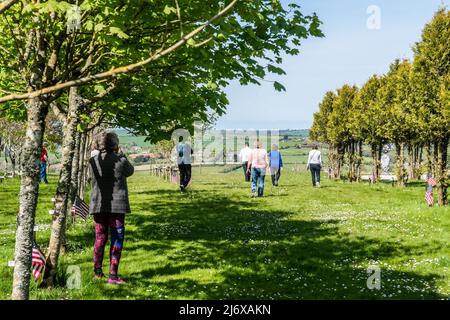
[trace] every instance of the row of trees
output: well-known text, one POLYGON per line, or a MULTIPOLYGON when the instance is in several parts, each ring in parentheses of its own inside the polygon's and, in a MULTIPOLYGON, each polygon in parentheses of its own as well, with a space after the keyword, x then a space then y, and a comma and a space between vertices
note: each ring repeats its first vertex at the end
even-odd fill
MULTIPOLYGON (((298 55, 301 41, 310 36, 323 36, 319 29, 320 23, 316 15, 304 16, 296 4, 282 5, 279 0, 232 1, 198 0, 126 0, 120 1, 98 0, 57 1, 53 0, 3 1, 0 6, 0 87, 0 118, 6 118, 11 122, 23 122, 26 131, 21 148, 21 185, 17 223, 12 299, 28 299, 34 220, 39 193, 38 174, 38 162, 49 116, 54 116, 62 125, 61 148, 61 169, 56 192, 56 213, 53 218, 47 257, 47 265, 43 285, 54 286, 59 258, 65 233, 68 207, 81 182, 79 176, 93 135, 99 126, 117 126, 124 127, 155 140, 166 138, 173 129, 180 127, 191 128, 194 121, 208 121, 212 114, 222 115, 228 103, 223 88, 236 79, 242 84, 257 84, 269 74, 285 74, 279 66, 284 55, 298 55)), ((281 91, 285 89, 280 83, 274 81, 274 89, 281 91)))
POLYGON ((340 177, 342 165, 345 161, 349 167, 348 176, 351 182, 360 180, 363 144, 370 146, 373 162, 373 174, 377 183, 380 177, 380 165, 383 146, 389 143, 395 145, 396 155, 396 174, 399 186, 405 186, 408 179, 418 179, 420 165, 424 162, 424 149, 427 155, 426 171, 434 175, 438 184, 439 204, 444 206, 447 202, 448 175, 447 170, 447 153, 450 135, 450 41, 450 11, 441 8, 435 15, 432 21, 424 27, 421 41, 414 45, 414 60, 396 60, 384 76, 374 75, 360 88, 346 84, 335 92, 327 92, 314 116, 314 121, 311 131, 311 138, 328 144, 330 148, 329 160, 335 178, 340 177), (407 160, 408 164, 408 171, 405 165, 407 160))

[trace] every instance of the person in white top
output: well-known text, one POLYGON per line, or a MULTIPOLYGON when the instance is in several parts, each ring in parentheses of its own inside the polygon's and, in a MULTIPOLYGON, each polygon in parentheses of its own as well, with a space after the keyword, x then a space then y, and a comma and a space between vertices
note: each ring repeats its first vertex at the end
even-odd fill
POLYGON ((191 174, 192 166, 191 168, 192 160, 192 154, 193 152, 191 146, 183 141, 183 137, 179 137, 179 142, 176 147, 177 157, 177 162, 180 174, 180 189, 183 194, 187 186, 188 186, 191 179, 191 174))
POLYGON ((318 145, 314 145, 312 150, 309 152, 307 166, 307 170, 311 170, 313 188, 314 187, 320 187, 320 173, 322 165, 322 162, 321 153, 318 149, 318 145))
POLYGON ((252 183, 251 184, 252 193, 252 197, 262 197, 264 190, 264 182, 266 173, 266 169, 269 163, 268 158, 267 152, 262 146, 262 144, 258 139, 255 144, 255 148, 253 149, 249 159, 248 166, 248 171, 251 172, 252 183), (259 181, 259 187, 258 184, 258 179, 259 181))
POLYGON ((249 143, 247 142, 246 141, 245 146, 243 149, 242 148, 239 154, 239 158, 242 164, 243 169, 244 171, 245 181, 249 182, 250 180, 250 170, 249 172, 247 168, 248 166, 248 162, 252 152, 252 150, 249 146, 249 143))

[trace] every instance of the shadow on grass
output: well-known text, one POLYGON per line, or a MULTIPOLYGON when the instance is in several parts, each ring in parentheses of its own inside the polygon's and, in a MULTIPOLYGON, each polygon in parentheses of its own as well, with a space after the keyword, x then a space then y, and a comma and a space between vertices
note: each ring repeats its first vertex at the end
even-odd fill
MULTIPOLYGON (((375 299, 421 298, 430 299, 443 298, 437 291, 435 284, 441 277, 436 274, 421 275, 413 272, 400 272, 381 266, 382 290, 367 289, 368 269, 370 262, 388 258, 422 254, 425 249, 429 251, 436 248, 406 246, 386 240, 382 241, 362 237, 352 238, 339 232, 336 220, 289 220, 290 212, 261 210, 252 206, 252 201, 237 200, 195 191, 188 197, 174 196, 172 191, 156 190, 145 193, 158 195, 158 202, 144 202, 135 212, 151 212, 151 215, 133 214, 128 217, 129 223, 137 227, 127 231, 125 249, 129 255, 165 256, 163 263, 146 265, 142 270, 124 276, 130 283, 144 287, 155 286, 170 298, 221 299, 342 299, 352 298, 375 299), (214 273, 206 280, 201 280, 204 272, 214 273)), ((120 296, 136 295, 132 286, 125 286, 113 291, 120 296)))

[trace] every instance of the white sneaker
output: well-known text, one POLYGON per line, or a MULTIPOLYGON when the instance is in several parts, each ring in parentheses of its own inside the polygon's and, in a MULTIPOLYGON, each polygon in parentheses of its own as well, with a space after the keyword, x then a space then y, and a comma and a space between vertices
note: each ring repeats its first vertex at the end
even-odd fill
POLYGON ((317 189, 318 188, 320 188, 320 183, 318 181, 316 184, 317 189))

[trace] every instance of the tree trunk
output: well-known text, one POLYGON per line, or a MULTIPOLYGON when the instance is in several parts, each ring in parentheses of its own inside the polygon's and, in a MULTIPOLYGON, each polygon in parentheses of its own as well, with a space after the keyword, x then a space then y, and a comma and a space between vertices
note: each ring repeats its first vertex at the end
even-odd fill
POLYGON ((75 200, 75 199, 78 194, 78 181, 79 161, 80 157, 81 139, 81 132, 77 132, 76 138, 76 142, 75 153, 73 159, 71 177, 70 189, 69 194, 69 203, 71 207, 75 200))
POLYGON ((406 186, 405 177, 406 176, 405 171, 405 167, 404 148, 404 144, 405 143, 401 142, 396 144, 397 161, 396 164, 397 184, 397 186, 401 187, 405 187, 406 186))
POLYGON ((84 201, 84 197, 85 189, 88 183, 88 171, 89 167, 88 167, 90 156, 90 146, 92 145, 93 137, 94 135, 92 131, 87 134, 86 139, 86 145, 84 154, 84 158, 82 170, 83 174, 82 173, 82 178, 80 192, 80 196, 84 201))
POLYGON ((440 141, 439 140, 435 140, 437 141, 434 141, 433 154, 433 166, 432 164, 433 170, 433 175, 435 178, 439 174, 438 169, 437 162, 438 164, 439 152, 439 145, 440 141))
POLYGON ((355 142, 351 142, 348 147, 349 170, 349 181, 352 182, 356 181, 356 152, 355 148, 356 146, 355 142))
POLYGON ((423 162, 423 145, 419 147, 418 152, 418 163, 417 170, 419 170, 423 162))
POLYGON ((328 157, 331 168, 331 178, 335 180, 338 178, 337 171, 338 173, 338 162, 337 149, 335 145, 331 144, 329 146, 329 150, 328 157))
POLYGON ((359 183, 361 180, 361 169, 363 157, 363 143, 364 142, 360 141, 358 143, 358 152, 357 167, 356 178, 359 183))
POLYGON ((78 88, 72 87, 69 92, 69 107, 64 132, 62 154, 61 162, 62 166, 59 178, 56 194, 56 201, 55 212, 52 223, 52 230, 48 249, 45 274, 43 284, 48 287, 54 286, 57 272, 57 268, 60 251, 63 243, 68 209, 68 197, 70 189, 72 170, 72 166, 75 150, 75 138, 77 134, 78 114, 79 105, 76 93, 78 88))
POLYGON ((380 144, 373 144, 371 147, 372 156, 373 160, 373 171, 374 179, 373 183, 377 183, 380 181, 381 169, 381 155, 382 145, 380 144))
POLYGON ((27 114, 27 131, 22 153, 22 172, 21 185, 19 197, 19 212, 17 218, 17 224, 15 248, 15 263, 13 279, 12 300, 25 300, 29 298, 29 290, 31 263, 32 258, 33 234, 35 219, 35 213, 38 199, 39 185, 38 181, 40 160, 39 161, 45 128, 45 121, 48 111, 48 105, 44 97, 37 97, 29 100, 27 114))
POLYGON ((448 204, 447 197, 447 168, 446 170, 447 164, 447 156, 448 144, 449 140, 448 137, 441 140, 437 143, 437 161, 435 170, 436 172, 436 176, 438 195, 438 202, 439 206, 444 206, 448 204))
POLYGON ((79 167, 77 180, 77 189, 78 196, 79 194, 82 199, 84 199, 84 196, 81 196, 84 191, 83 179, 85 163, 85 157, 87 145, 87 138, 88 138, 86 133, 83 133, 81 137, 80 155, 78 168, 79 167))
POLYGON ((434 172, 433 158, 432 147, 431 142, 427 142, 426 144, 427 158, 427 163, 428 173, 432 174, 433 176, 435 175, 434 172))
POLYGON ((415 179, 415 146, 410 144, 407 144, 408 163, 409 164, 407 173, 408 175, 408 179, 411 180, 415 179))
POLYGON ((340 179, 341 177, 341 172, 344 161, 345 153, 345 147, 343 146, 338 145, 337 148, 337 168, 335 176, 336 179, 340 179))

